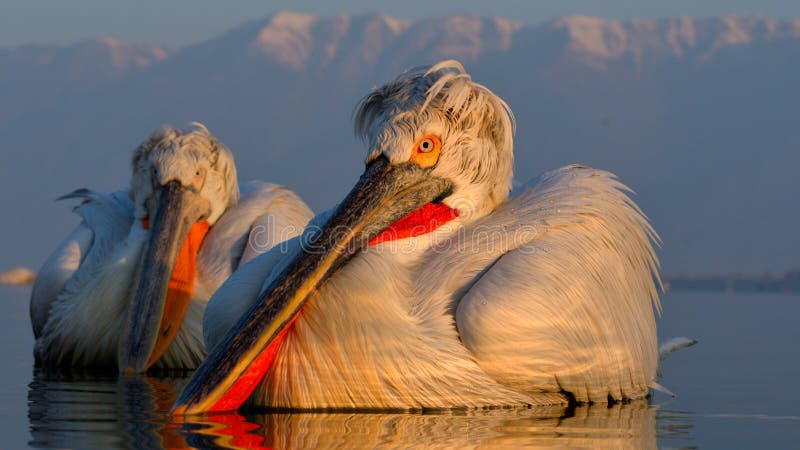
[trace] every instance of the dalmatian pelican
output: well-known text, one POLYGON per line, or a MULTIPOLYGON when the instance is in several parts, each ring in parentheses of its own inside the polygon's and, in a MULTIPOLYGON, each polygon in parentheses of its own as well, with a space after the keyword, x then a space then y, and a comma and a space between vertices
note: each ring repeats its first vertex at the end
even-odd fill
POLYGON ((202 336, 202 313, 211 295, 236 268, 280 242, 300 233, 313 214, 290 189, 262 182, 245 183, 239 187, 232 153, 199 122, 184 130, 166 127, 155 132, 133 152, 131 188, 109 194, 82 188, 61 198, 83 200, 74 210, 83 220, 42 266, 32 290, 30 306, 37 364, 48 366, 91 367, 116 367, 124 373, 140 373, 153 366, 160 368, 196 368, 206 354, 202 336))
POLYGON ((657 260, 653 246, 658 236, 627 193, 628 189, 607 172, 575 165, 548 172, 512 192, 514 115, 504 101, 473 79, 457 61, 445 61, 431 67, 411 70, 363 98, 355 114, 356 131, 368 145, 367 165, 357 184, 337 207, 312 219, 304 234, 291 242, 292 254, 280 260, 267 252, 235 273, 212 298, 206 313, 205 339, 211 351, 176 401, 172 414, 183 415, 236 409, 242 405, 296 409, 394 409, 405 410, 618 401, 645 397, 654 383, 658 361, 655 310, 659 310, 657 260))

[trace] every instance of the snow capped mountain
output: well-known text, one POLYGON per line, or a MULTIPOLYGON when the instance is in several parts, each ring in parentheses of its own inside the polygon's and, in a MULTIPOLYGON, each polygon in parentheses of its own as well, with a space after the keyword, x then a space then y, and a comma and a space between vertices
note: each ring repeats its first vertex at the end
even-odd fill
POLYGON ((373 67, 380 62, 389 62, 402 67, 454 57, 466 63, 507 52, 513 48, 525 48, 534 54, 538 51, 557 55, 572 62, 581 62, 591 67, 602 68, 605 61, 633 60, 640 64, 661 62, 667 59, 686 59, 695 63, 709 61, 726 48, 800 38, 800 20, 776 20, 753 15, 739 16, 726 15, 696 19, 685 17, 676 18, 615 20, 584 16, 568 16, 538 25, 524 25, 504 18, 461 15, 416 21, 401 20, 381 14, 321 18, 314 15, 284 11, 261 20, 250 22, 200 44, 175 52, 154 45, 123 42, 107 37, 96 38, 65 47, 30 45, 0 50, 0 80, 38 70, 63 73, 76 79, 95 78, 118 79, 182 54, 202 51, 217 57, 234 55, 255 59, 266 59, 287 70, 300 71, 340 70, 344 65, 361 64, 373 67))
POLYGON ((11 49, 0 49, 0 94, 4 100, 0 110, 0 121, 10 119, 20 114, 56 103, 65 96, 78 94, 104 86, 168 58, 169 51, 154 45, 123 42, 107 37, 102 37, 77 43, 67 47, 29 45, 11 49))
POLYGON ((292 185, 318 211, 342 196, 360 171, 364 146, 353 138, 350 116, 357 101, 373 87, 411 67, 450 58, 460 59, 475 78, 508 100, 517 117, 516 177, 523 182, 546 170, 575 161, 611 170, 639 192, 639 200, 664 238, 663 262, 667 273, 784 270, 796 264, 796 249, 800 247, 800 212, 792 206, 800 189, 796 169, 800 164, 800 125, 796 106, 800 103, 800 20, 776 20, 755 16, 613 20, 582 16, 565 17, 532 26, 502 18, 460 15, 412 21, 381 15, 320 17, 283 11, 239 26, 204 42, 174 51, 101 37, 66 47, 29 45, 0 51, 0 148, 13 164, 0 165, 0 201, 16 211, 5 220, 9 230, 0 239, 0 254, 24 254, 8 265, 37 265, 74 222, 67 208, 50 200, 77 187, 118 188, 127 184, 129 152, 153 129, 163 123, 205 122, 235 153, 243 179, 260 178, 292 185))
POLYGON ((169 57, 169 51, 154 45, 119 41, 108 37, 101 37, 80 42, 67 47, 28 45, 10 49, 0 49, 0 66, 3 70, 0 74, 0 81, 26 76, 37 73, 48 73, 76 81, 118 79, 138 70, 146 68, 169 57))
POLYGON ((66 47, 27 45, 12 49, 0 49, 0 81, 16 77, 25 78, 36 72, 58 73, 59 77, 77 81, 120 79, 159 63, 188 56, 208 61, 269 62, 282 70, 305 73, 329 72, 348 78, 376 70, 384 76, 415 65, 453 57, 467 64, 517 50, 530 55, 551 57, 539 60, 528 58, 530 64, 577 64, 599 70, 621 63, 640 67, 672 61, 700 64, 713 60, 717 55, 731 48, 800 39, 800 20, 775 20, 752 15, 744 16, 725 15, 696 19, 685 17, 658 19, 632 19, 623 21, 584 16, 568 16, 538 25, 524 25, 504 18, 461 15, 415 21, 402 20, 379 14, 322 18, 310 14, 279 12, 267 18, 250 22, 205 42, 174 52, 153 45, 122 42, 106 37, 89 40, 66 47))
POLYGON ((634 19, 621 21, 582 16, 563 17, 540 27, 541 34, 551 34, 561 36, 564 54, 579 59, 591 66, 603 67, 603 61, 616 61, 629 58, 640 64, 659 62, 664 60, 685 58, 694 62, 706 62, 725 48, 784 39, 794 39, 800 37, 800 20, 775 20, 753 15, 743 16, 724 15, 697 19, 686 17, 658 19, 634 19))

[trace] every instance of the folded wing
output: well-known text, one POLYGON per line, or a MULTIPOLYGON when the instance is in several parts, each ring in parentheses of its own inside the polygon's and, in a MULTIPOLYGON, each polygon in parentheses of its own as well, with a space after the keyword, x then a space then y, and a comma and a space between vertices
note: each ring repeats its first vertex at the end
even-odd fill
POLYGON ((659 311, 657 259, 652 245, 658 238, 644 215, 627 195, 628 189, 610 173, 581 166, 570 166, 545 174, 519 189, 506 204, 462 233, 457 245, 443 253, 428 271, 447 271, 444 279, 457 294, 449 299, 462 341, 473 353, 482 369, 499 382, 520 391, 567 391, 579 401, 603 401, 645 396, 654 377, 658 363, 654 308, 659 311), (461 253, 459 258, 447 257, 453 251, 461 253))

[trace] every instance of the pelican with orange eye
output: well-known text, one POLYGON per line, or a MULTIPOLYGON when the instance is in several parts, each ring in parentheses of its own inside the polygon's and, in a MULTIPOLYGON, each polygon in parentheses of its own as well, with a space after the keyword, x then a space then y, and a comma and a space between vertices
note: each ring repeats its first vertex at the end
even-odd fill
POLYGON ((427 168, 435 165, 438 160, 441 148, 441 142, 438 136, 434 135, 426 135, 416 142, 412 151, 411 160, 423 168, 427 168))

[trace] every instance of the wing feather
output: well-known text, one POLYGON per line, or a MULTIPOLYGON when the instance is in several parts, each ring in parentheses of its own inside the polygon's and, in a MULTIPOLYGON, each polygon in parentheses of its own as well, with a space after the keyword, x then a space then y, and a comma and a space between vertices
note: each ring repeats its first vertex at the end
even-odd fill
POLYGON ((208 299, 224 281, 240 266, 279 243, 300 233, 313 215, 311 211, 295 193, 286 187, 258 181, 240 184, 241 200, 220 218, 205 238, 202 248, 198 256, 198 277, 197 295, 208 299))
POLYGON ((69 194, 64 198, 78 198, 84 200, 74 209, 83 219, 83 225, 92 232, 93 240, 80 265, 51 303, 46 321, 35 346, 35 354, 38 362, 50 365, 62 365, 75 366, 112 364, 116 355, 116 335, 121 326, 121 318, 130 285, 146 234, 140 226, 134 225, 133 206, 125 190, 110 194, 82 189, 69 194))
POLYGON ((250 304, 257 296, 264 281, 287 252, 288 248, 285 243, 301 233, 314 214, 292 190, 282 186, 261 182, 251 182, 241 187, 242 198, 235 208, 226 212, 206 239, 200 258, 201 279, 210 298, 203 319, 203 336, 207 350, 211 349, 248 308, 250 304))
POLYGON ((30 306, 31 319, 35 338, 40 337, 47 322, 52 305, 68 285, 79 284, 93 273, 93 269, 80 270, 88 274, 75 279, 80 267, 91 266, 96 270, 102 262, 101 255, 106 255, 115 244, 123 240, 129 231, 132 220, 132 205, 127 197, 127 191, 120 191, 110 194, 88 189, 78 189, 57 199, 77 199, 82 201, 72 210, 83 219, 76 227, 46 260, 40 269, 32 290, 30 306))
POLYGON ((424 272, 434 274, 444 282, 430 296, 440 299, 438 308, 453 311, 462 342, 472 351, 483 370, 502 383, 524 391, 568 391, 579 401, 602 401, 645 396, 654 377, 658 361, 654 308, 660 310, 658 295, 658 261, 652 244, 659 239, 643 214, 627 194, 631 192, 610 173, 581 166, 570 166, 546 173, 514 192, 510 200, 486 217, 469 226, 451 247, 434 256, 424 272), (446 296, 448 290, 457 294, 446 296))

